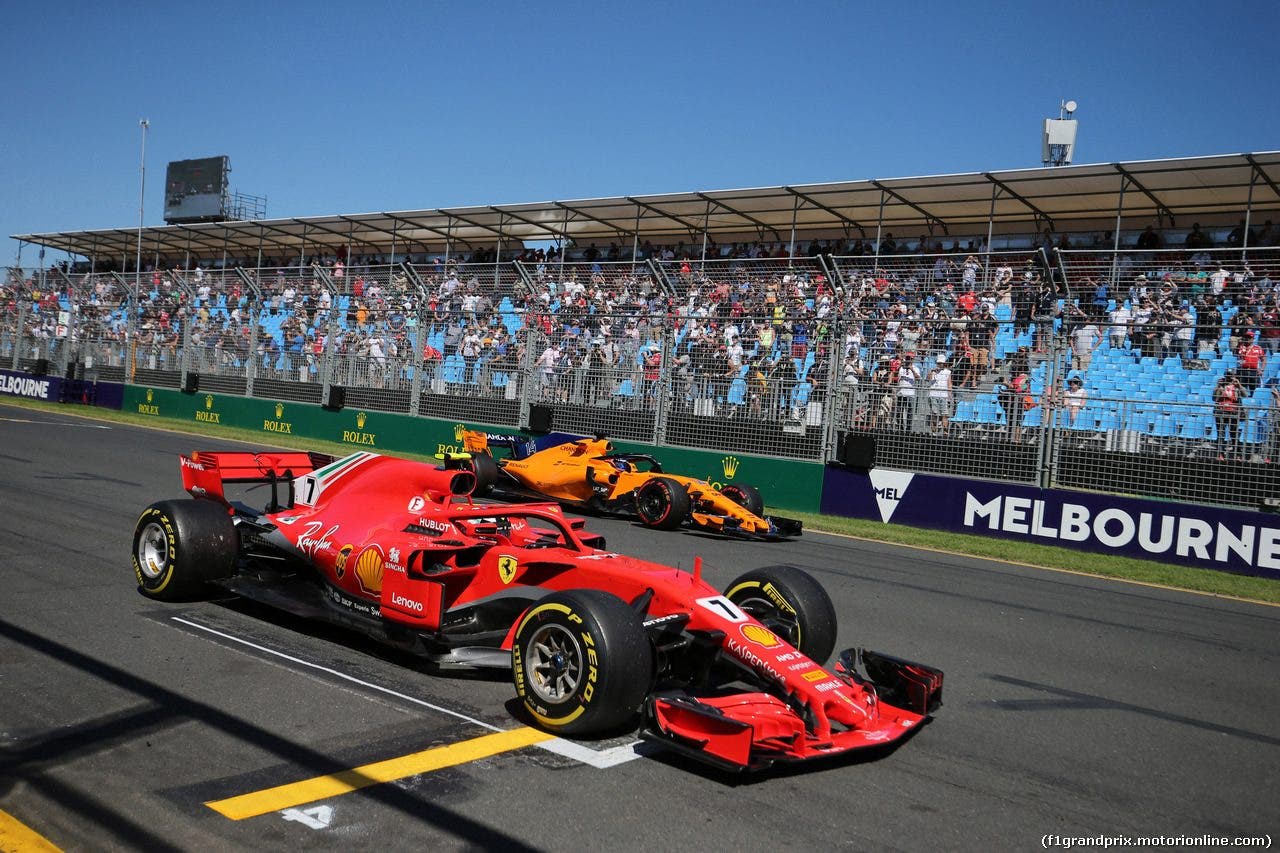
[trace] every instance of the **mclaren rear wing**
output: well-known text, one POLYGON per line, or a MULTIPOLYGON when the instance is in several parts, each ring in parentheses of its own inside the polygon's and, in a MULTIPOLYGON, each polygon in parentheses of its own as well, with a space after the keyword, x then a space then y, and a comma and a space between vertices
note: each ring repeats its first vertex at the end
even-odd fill
MULTIPOLYGON (((273 483, 273 504, 278 503, 275 494, 275 484, 282 483, 291 490, 293 479, 330 463, 335 458, 325 454, 301 451, 279 452, 200 452, 179 456, 184 489, 196 497, 213 499, 229 505, 224 492, 224 484, 273 483)), ((290 494, 283 505, 293 503, 290 494)))

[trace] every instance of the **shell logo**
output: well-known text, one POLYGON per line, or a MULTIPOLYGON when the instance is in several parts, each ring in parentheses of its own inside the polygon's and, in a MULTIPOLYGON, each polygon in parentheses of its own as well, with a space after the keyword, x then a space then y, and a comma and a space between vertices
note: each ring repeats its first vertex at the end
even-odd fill
POLYGON ((355 569, 356 577, 362 590, 370 594, 377 594, 381 592, 382 585, 384 557, 379 546, 373 545, 364 549, 357 559, 355 569))
POLYGON ((777 636, 767 629, 759 625, 753 624, 742 625, 740 629, 743 636, 748 640, 766 648, 772 648, 781 644, 781 640, 777 636))
POLYGON ((367 420, 367 416, 365 412, 362 411, 357 413, 356 422, 358 429, 363 429, 367 420))
POLYGON ((284 407, 282 403, 277 402, 275 406, 275 415, 277 419, 281 418, 283 415, 284 407))

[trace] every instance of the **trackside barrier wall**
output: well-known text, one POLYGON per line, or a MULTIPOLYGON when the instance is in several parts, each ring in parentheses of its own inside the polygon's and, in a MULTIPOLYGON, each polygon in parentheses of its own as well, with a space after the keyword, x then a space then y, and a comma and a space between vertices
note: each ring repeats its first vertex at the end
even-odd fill
MULTIPOLYGON (((452 421, 353 408, 331 411, 314 405, 281 400, 275 401, 211 393, 185 394, 175 390, 128 385, 125 391, 124 410, 148 417, 257 431, 266 443, 281 435, 337 442, 358 449, 380 452, 434 453, 461 450, 461 431, 464 427, 499 433, 513 433, 510 427, 452 421)), ((743 483, 758 487, 771 508, 816 512, 822 490, 823 466, 791 460, 781 460, 747 454, 728 454, 616 441, 618 451, 655 455, 667 470, 708 480, 714 484, 743 483)))
POLYGON ((17 371, 0 370, 0 396, 10 396, 54 402, 68 402, 107 408, 121 409, 124 386, 119 383, 90 381, 43 375, 39 376, 17 371))
POLYGON ((831 466, 825 471, 820 512, 895 524, 1060 546, 1093 552, 1280 579, 1280 515, 1074 491, 883 469, 853 470, 831 466))

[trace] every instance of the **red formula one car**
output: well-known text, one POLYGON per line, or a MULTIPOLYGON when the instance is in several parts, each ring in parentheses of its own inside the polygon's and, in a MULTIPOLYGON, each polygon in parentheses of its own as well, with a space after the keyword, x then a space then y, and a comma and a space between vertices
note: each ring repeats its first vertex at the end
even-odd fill
POLYGON ((142 512, 133 538, 133 564, 141 593, 162 600, 186 600, 213 586, 299 614, 344 625, 442 664, 507 668, 528 715, 542 728, 569 735, 613 732, 640 719, 643 735, 719 766, 740 769, 833 755, 899 740, 921 724, 941 702, 941 671, 865 650, 845 650, 831 669, 823 668, 835 645, 836 621, 831 601, 813 577, 795 567, 773 566, 746 572, 721 592, 692 573, 605 551, 605 542, 552 504, 485 505, 470 499, 475 476, 450 457, 440 466, 362 452, 338 459, 305 452, 197 452, 180 458, 184 486, 196 499, 160 501, 142 512), (228 484, 270 484, 270 502, 256 510, 226 496, 228 484))

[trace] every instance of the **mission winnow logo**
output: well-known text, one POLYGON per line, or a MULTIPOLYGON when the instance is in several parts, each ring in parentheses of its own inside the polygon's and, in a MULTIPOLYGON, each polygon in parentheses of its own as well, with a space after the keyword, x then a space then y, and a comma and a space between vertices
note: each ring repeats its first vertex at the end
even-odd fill
POLYGON ((879 511, 883 522, 888 523, 906 492, 915 476, 913 472, 906 472, 883 469, 872 469, 869 474, 879 511))

